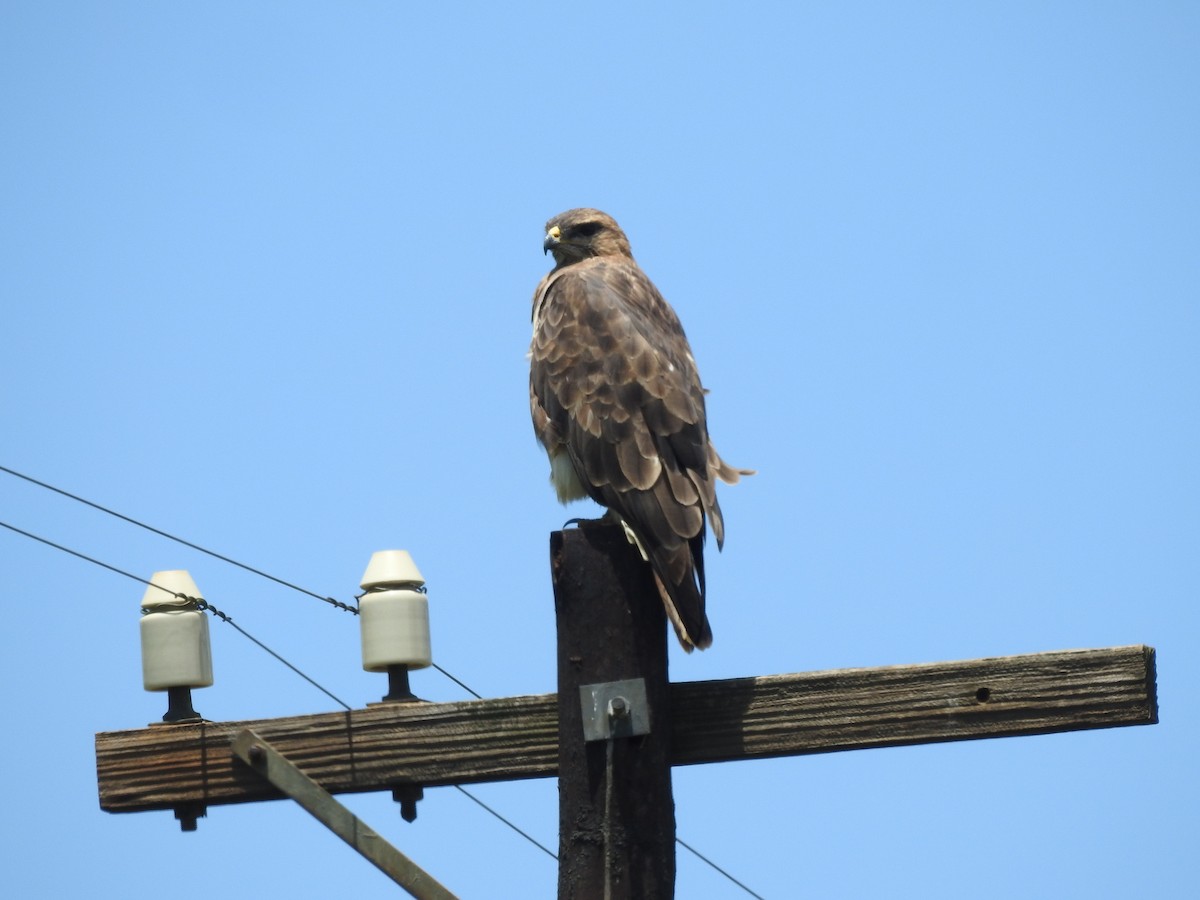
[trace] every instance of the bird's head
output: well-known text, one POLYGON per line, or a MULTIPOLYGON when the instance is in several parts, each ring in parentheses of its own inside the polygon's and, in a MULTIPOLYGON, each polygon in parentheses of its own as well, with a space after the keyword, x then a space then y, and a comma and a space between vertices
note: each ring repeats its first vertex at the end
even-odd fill
POLYGON ((589 208, 578 208, 561 213, 547 221, 543 250, 552 253, 558 268, 592 257, 615 255, 632 258, 629 242, 623 231, 612 217, 601 211, 589 208))

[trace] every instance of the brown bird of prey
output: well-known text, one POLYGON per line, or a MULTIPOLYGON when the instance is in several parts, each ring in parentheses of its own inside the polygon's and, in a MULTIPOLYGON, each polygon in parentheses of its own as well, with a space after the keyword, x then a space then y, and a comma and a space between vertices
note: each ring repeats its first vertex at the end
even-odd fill
POLYGON ((690 348, 678 316, 632 257, 629 240, 612 217, 596 209, 582 208, 564 212, 547 221, 543 249, 553 254, 556 265, 540 282, 533 296, 530 389, 531 411, 536 436, 549 455, 553 485, 561 502, 589 497, 607 508, 651 566, 668 615, 685 650, 709 647, 713 638, 706 614, 703 554, 707 520, 721 548, 724 537, 723 519, 714 489, 717 477, 730 484, 753 472, 728 466, 709 441, 704 393, 690 348))

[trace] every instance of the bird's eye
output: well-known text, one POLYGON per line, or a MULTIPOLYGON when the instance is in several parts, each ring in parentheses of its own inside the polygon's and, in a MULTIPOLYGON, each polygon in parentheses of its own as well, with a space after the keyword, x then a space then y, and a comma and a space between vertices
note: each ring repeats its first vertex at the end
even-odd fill
POLYGON ((598 233, 602 226, 597 222, 585 222, 571 229, 575 235, 581 237, 591 237, 598 233))

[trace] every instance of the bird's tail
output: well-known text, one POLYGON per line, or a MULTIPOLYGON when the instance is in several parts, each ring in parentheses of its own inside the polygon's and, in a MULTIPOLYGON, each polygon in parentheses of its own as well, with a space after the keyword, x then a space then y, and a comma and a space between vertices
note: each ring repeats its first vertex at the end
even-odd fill
POLYGON ((657 548, 651 553, 650 562, 654 572, 656 585, 663 601, 666 612, 684 650, 690 653, 694 649, 705 649, 712 645, 712 631, 706 615, 703 564, 703 557, 693 553, 692 543, 703 539, 698 537, 673 548, 657 548))
POLYGON ((712 643, 712 632, 705 612, 705 593, 702 551, 704 539, 703 533, 672 548, 661 546, 648 552, 643 542, 632 528, 622 519, 615 517, 623 528, 629 542, 637 548, 643 559, 650 563, 658 591, 663 601, 666 613, 684 650, 689 653, 694 649, 707 649, 712 643))

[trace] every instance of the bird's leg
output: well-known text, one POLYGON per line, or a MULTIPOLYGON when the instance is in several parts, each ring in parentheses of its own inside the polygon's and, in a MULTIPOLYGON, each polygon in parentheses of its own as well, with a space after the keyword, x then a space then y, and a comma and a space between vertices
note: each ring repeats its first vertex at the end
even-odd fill
POLYGON ((644 561, 649 561, 649 557, 642 543, 636 534, 624 520, 610 509, 601 518, 593 519, 573 518, 564 523, 563 528, 574 525, 581 529, 619 525, 622 529, 628 542, 637 548, 644 561))
POLYGON ((607 524, 612 524, 604 517, 593 519, 588 519, 577 517, 566 521, 563 526, 564 529, 573 525, 582 529, 584 528, 595 527, 607 524))
POLYGON ((649 558, 644 546, 638 536, 631 528, 626 521, 610 509, 606 511, 606 519, 619 525, 624 532, 625 536, 629 543, 636 547, 643 560, 648 562, 649 558))

